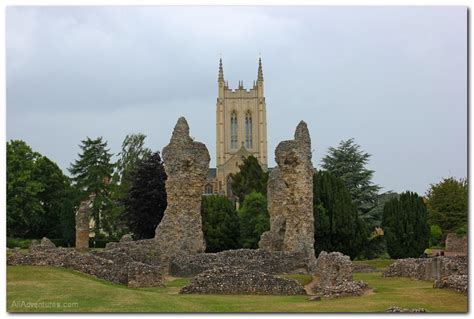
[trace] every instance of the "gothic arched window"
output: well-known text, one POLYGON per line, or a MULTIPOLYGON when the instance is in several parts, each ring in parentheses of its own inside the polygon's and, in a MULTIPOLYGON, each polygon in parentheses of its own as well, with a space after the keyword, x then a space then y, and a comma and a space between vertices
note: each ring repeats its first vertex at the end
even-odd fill
POLYGON ((237 147, 237 115, 235 111, 233 111, 231 115, 231 149, 236 149, 237 147))
POLYGON ((251 149, 252 147, 252 116, 249 110, 246 114, 245 119, 245 123, 246 141, 246 147, 247 149, 251 149))

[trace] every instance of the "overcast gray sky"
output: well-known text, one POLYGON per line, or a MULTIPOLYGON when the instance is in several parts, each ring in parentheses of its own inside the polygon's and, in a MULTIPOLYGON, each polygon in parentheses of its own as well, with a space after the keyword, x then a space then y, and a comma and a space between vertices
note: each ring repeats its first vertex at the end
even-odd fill
POLYGON ((313 163, 318 167, 329 146, 336 146, 341 140, 353 137, 372 157, 368 167, 376 171, 374 179, 386 191, 415 191, 423 195, 429 186, 447 176, 467 177, 467 9, 463 7, 204 7, 7 7, 6 43, 7 55, 7 139, 23 139, 35 150, 55 161, 64 171, 78 156, 80 139, 104 136, 113 152, 118 153, 125 134, 141 132, 147 135, 147 146, 160 151, 168 142, 177 118, 182 115, 187 118, 192 136, 206 144, 212 157, 211 166, 215 166, 215 110, 219 53, 222 53, 225 79, 235 88, 241 79, 248 88, 256 78, 258 55, 262 55, 267 109, 269 166, 274 166, 273 153, 279 141, 292 138, 297 123, 301 120, 308 122, 313 144, 313 163))

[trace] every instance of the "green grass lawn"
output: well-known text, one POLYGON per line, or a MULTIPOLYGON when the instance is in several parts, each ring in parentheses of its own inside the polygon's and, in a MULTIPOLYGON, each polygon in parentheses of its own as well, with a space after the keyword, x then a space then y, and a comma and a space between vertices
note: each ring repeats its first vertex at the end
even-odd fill
POLYGON ((382 271, 394 262, 394 260, 392 259, 372 259, 370 260, 356 260, 352 262, 355 264, 367 264, 374 267, 378 270, 382 271))
MULTIPOLYGON (((394 305, 407 308, 424 308, 431 312, 467 312, 467 296, 448 290, 432 289, 432 283, 424 281, 414 281, 404 278, 382 278, 380 273, 359 273, 354 275, 356 280, 364 280, 374 289, 372 293, 359 297, 350 297, 338 299, 324 299, 318 302, 308 301, 306 296, 221 295, 178 295, 179 289, 190 281, 182 278, 168 282, 166 288, 150 288, 134 289, 100 280, 90 276, 62 268, 22 266, 7 266, 7 308, 9 312, 51 312, 55 311, 64 312, 382 312, 390 306, 394 305)), ((307 276, 292 276, 292 278, 306 282, 307 276)))

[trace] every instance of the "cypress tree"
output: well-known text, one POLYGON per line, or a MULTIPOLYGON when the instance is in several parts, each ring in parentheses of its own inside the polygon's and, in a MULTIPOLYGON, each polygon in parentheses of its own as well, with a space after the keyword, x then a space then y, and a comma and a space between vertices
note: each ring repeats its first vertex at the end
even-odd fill
POLYGON ((201 209, 202 215, 203 230, 206 243, 206 252, 210 252, 210 253, 239 248, 239 219, 234 207, 234 203, 224 196, 216 195, 210 196, 203 196, 201 209))
POLYGON ((358 217, 357 208, 351 200, 351 196, 343 181, 330 173, 325 171, 321 171, 314 174, 313 185, 314 196, 313 200, 315 229, 315 250, 317 255, 322 251, 339 251, 353 258, 360 254, 368 235, 365 223, 358 217))

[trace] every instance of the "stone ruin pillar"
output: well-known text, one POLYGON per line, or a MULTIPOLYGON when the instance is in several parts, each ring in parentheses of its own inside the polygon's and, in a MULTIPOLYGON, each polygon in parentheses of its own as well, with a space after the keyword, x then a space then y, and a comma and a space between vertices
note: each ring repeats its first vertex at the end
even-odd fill
POLYGON ((81 202, 78 210, 75 217, 76 241, 75 246, 76 250, 85 251, 89 249, 89 224, 90 218, 91 198, 88 199, 81 202))
POLYGON ((314 226, 313 203, 313 178, 314 170, 311 160, 311 140, 306 123, 302 121, 297 126, 293 140, 279 142, 275 152, 275 158, 277 165, 270 173, 267 187, 268 205, 268 210, 270 217, 270 230, 262 234, 259 247, 268 251, 301 252, 308 261, 308 270, 313 273, 316 260, 314 250, 314 226))
POLYGON ((162 153, 167 177, 166 183, 167 201, 167 207, 162 220, 155 230, 155 238, 159 247, 162 262, 166 265, 172 257, 178 254, 193 254, 205 252, 205 243, 202 229, 201 206, 202 195, 209 167, 210 157, 206 146, 202 143, 193 141, 189 134, 189 127, 185 117, 180 117, 175 127, 169 144, 164 148, 162 153))

